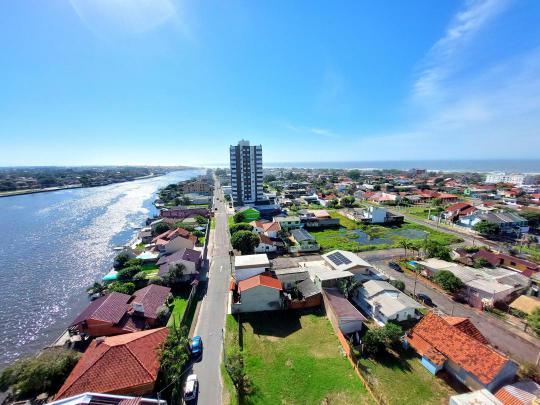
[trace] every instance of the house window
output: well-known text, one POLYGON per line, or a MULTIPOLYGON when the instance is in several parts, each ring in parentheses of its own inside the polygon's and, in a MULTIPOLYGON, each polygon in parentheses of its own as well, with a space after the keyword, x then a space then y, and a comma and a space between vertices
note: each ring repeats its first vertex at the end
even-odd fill
POLYGON ((515 262, 511 261, 510 264, 511 266, 515 266, 517 264, 515 262))

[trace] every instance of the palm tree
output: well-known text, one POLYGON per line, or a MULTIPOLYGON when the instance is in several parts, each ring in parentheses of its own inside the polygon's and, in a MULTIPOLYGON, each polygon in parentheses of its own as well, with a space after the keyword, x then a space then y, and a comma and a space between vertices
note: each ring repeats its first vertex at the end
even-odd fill
POLYGON ((347 278, 349 279, 343 279, 339 280, 337 285, 340 292, 348 299, 352 296, 354 292, 361 284, 360 282, 352 278, 347 278))
POLYGON ((99 295, 99 296, 103 295, 106 289, 106 287, 102 284, 96 281, 91 287, 87 288, 87 293, 90 295, 99 295))
POLYGON ((411 248, 411 243, 406 239, 400 239, 399 242, 399 246, 403 248, 404 249, 405 257, 407 256, 407 249, 411 248))

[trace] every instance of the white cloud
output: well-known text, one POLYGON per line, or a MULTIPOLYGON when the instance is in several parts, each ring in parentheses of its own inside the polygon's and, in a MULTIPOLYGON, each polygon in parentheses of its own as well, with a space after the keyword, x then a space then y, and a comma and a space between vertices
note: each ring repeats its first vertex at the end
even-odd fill
POLYGON ((295 125, 288 123, 282 124, 285 128, 298 133, 316 135, 329 138, 339 138, 340 135, 329 129, 321 128, 317 127, 301 126, 295 125))
POLYGON ((508 6, 508 0, 475 0, 468 2, 464 10, 455 15, 446 31, 444 36, 435 43, 424 59, 419 76, 414 85, 413 94, 415 98, 425 98, 440 95, 442 82, 458 70, 465 61, 457 55, 464 50, 479 32, 483 29, 508 6))

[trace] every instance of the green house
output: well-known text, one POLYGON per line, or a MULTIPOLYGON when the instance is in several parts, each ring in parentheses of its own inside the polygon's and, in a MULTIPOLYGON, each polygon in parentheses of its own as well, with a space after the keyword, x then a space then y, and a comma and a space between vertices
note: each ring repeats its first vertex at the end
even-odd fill
POLYGON ((246 222, 249 222, 257 220, 260 218, 260 212, 254 208, 250 207, 243 207, 238 210, 238 212, 242 213, 244 217, 246 222))

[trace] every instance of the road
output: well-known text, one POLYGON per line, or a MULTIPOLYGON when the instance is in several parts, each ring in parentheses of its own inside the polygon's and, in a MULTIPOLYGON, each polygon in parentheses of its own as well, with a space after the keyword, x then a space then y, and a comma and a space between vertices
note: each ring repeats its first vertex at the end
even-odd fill
POLYGON ((214 206, 218 209, 215 213, 216 226, 211 232, 209 250, 210 265, 208 275, 208 287, 200 309, 194 334, 202 337, 204 347, 202 360, 193 365, 193 372, 197 374, 199 381, 199 393, 198 404, 215 405, 221 404, 222 386, 220 367, 222 356, 223 338, 230 274, 230 263, 229 252, 230 241, 227 222, 226 208, 221 187, 216 178, 214 198, 214 206))
MULTIPOLYGON (((485 335, 494 347, 507 354, 512 358, 519 361, 532 363, 536 362, 540 352, 540 340, 536 339, 531 336, 521 337, 525 332, 514 330, 513 332, 514 327, 505 322, 487 314, 478 311, 466 305, 455 302, 446 295, 426 285, 422 284, 420 277, 416 283, 416 293, 423 293, 428 295, 432 300, 438 309, 449 315, 464 317, 469 317, 477 328, 485 335)), ((406 290, 413 292, 415 288, 415 281, 414 276, 404 273, 398 272, 388 267, 386 260, 380 260, 370 262, 376 267, 383 270, 386 274, 392 278, 402 280, 406 286, 406 290)))

